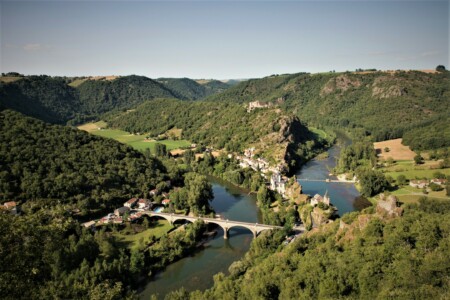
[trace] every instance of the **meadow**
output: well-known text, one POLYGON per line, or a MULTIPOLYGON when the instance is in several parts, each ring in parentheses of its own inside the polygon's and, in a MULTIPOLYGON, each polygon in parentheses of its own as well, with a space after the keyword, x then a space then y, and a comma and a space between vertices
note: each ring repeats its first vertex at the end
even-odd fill
POLYGON ((188 147, 192 144, 188 141, 184 140, 161 140, 157 141, 153 140, 147 140, 144 135, 131 134, 131 133, 125 131, 114 129, 110 129, 106 128, 107 124, 103 121, 101 121, 94 123, 89 123, 82 125, 77 128, 84 130, 95 135, 113 139, 130 146, 137 150, 142 151, 149 148, 153 153, 156 143, 163 144, 167 146, 167 150, 179 149, 180 148, 188 147))
POLYGON ((122 231, 113 233, 114 237, 116 238, 119 243, 123 243, 128 249, 135 249, 140 247, 140 243, 147 243, 151 236, 153 236, 158 239, 171 230, 173 227, 168 221, 164 220, 158 220, 152 224, 152 227, 138 233, 134 233, 130 227, 130 229, 126 228, 122 231))
POLYGON ((415 179, 432 179, 435 172, 439 172, 444 174, 448 176, 450 175, 450 168, 439 169, 439 161, 427 161, 423 164, 419 165, 415 165, 414 161, 407 160, 405 161, 399 161, 390 166, 379 169, 387 176, 390 176, 395 179, 400 175, 404 175, 408 180, 415 179))

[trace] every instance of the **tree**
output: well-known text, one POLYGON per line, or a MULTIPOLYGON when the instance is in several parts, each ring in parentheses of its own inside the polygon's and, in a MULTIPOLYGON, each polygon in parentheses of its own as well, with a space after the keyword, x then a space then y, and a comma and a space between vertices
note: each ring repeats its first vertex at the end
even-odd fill
POLYGON ((420 154, 419 152, 416 156, 414 156, 415 165, 416 164, 423 164, 424 160, 424 159, 420 154))
POLYGON ((136 249, 135 249, 131 251, 130 264, 130 270, 131 272, 136 274, 140 272, 143 268, 145 264, 144 259, 144 253, 136 249))
POLYGON ((446 69, 444 65, 439 65, 436 67, 436 71, 441 72, 445 71, 446 69))
POLYGON ((165 144, 157 143, 155 143, 155 155, 158 157, 167 157, 168 155, 167 148, 165 144))
POLYGON ((208 180, 207 180, 206 176, 197 173, 191 172, 185 175, 185 187, 187 191, 187 201, 190 208, 195 212, 201 212, 206 213, 210 211, 209 201, 213 199, 214 195, 213 194, 212 187, 208 180))
POLYGON ((357 169, 357 176, 360 182, 361 188, 361 194, 366 197, 370 197, 384 191, 389 185, 383 173, 376 171, 368 169, 357 169))
POLYGON ((195 154, 191 149, 187 149, 183 154, 184 160, 187 165, 189 165, 193 162, 195 161, 195 154))
POLYGON ((264 184, 262 185, 261 185, 257 193, 257 197, 258 203, 262 206, 268 206, 270 203, 270 197, 267 188, 265 184, 264 184))

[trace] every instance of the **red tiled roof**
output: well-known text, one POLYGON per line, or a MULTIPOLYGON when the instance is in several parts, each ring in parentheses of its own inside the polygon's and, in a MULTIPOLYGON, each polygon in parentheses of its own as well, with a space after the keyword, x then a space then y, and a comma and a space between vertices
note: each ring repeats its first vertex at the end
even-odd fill
POLYGON ((4 207, 8 208, 6 209, 12 208, 17 206, 16 202, 14 201, 10 201, 5 203, 4 202, 4 207))
POLYGON ((125 203, 127 203, 132 204, 136 202, 137 200, 137 198, 132 198, 125 203))

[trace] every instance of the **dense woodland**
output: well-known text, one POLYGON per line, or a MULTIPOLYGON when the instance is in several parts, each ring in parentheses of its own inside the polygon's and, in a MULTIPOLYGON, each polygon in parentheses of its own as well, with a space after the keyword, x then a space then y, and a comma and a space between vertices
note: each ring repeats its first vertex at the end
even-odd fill
POLYGON ((138 196, 144 197, 149 189, 153 188, 161 181, 168 178, 165 168, 158 160, 148 157, 118 142, 93 136, 85 132, 67 127, 52 125, 30 118, 9 110, 5 110, 0 113, 0 138, 2 142, 0 146, 0 197, 1 201, 12 200, 32 200, 37 203, 49 200, 75 205, 84 211, 101 208, 119 203, 127 197, 138 196))
POLYGON ((450 266, 450 206, 447 201, 421 200, 419 204, 406 206, 402 217, 391 219, 375 213, 373 206, 360 213, 354 212, 341 219, 348 225, 341 229, 338 222, 332 223, 319 231, 302 236, 287 246, 280 246, 283 235, 263 235, 254 241, 244 258, 230 265, 228 277, 221 273, 214 276, 214 287, 204 292, 188 293, 184 290, 175 291, 168 295, 165 299, 338 299, 342 298, 357 299, 438 299, 447 297, 450 292, 450 284, 448 277, 450 266))
POLYGON ((233 152, 242 152, 246 147, 255 146, 263 151, 259 154, 275 165, 277 160, 286 159, 293 167, 298 166, 311 158, 332 141, 321 138, 312 132, 294 116, 272 109, 256 110, 249 113, 243 105, 229 102, 223 102, 219 103, 206 101, 183 101, 172 99, 161 99, 146 102, 138 107, 134 112, 108 115, 106 119, 110 127, 119 128, 134 133, 145 133, 154 138, 172 129, 182 129, 182 137, 193 142, 233 152))
POLYGON ((446 71, 434 74, 413 71, 409 72, 399 71, 394 73, 376 72, 371 72, 364 74, 346 72, 348 73, 308 74, 304 73, 274 76, 246 81, 235 86, 222 93, 209 97, 210 101, 233 101, 239 103, 254 101, 273 102, 277 99, 282 98, 286 101, 280 106, 298 115, 300 119, 313 126, 325 128, 342 129, 349 131, 356 137, 369 135, 376 141, 397 138, 405 135, 405 142, 414 149, 433 149, 445 146, 450 146, 450 127, 447 119, 450 114, 450 72, 446 71))
POLYGON ((9 82, 0 80, 0 106, 12 109, 51 123, 64 124, 68 123, 72 125, 97 119, 104 113, 112 111, 117 111, 135 108, 139 104, 145 101, 157 98, 174 98, 196 100, 223 91, 230 86, 218 81, 211 81, 201 85, 191 79, 165 79, 164 83, 142 76, 135 75, 120 77, 112 80, 100 79, 95 80, 83 77, 77 78, 41 76, 23 76, 14 73, 14 80, 9 82))
POLYGON ((203 98, 207 96, 225 91, 230 85, 217 80, 211 80, 201 84, 191 79, 187 78, 158 78, 157 81, 161 83, 170 90, 174 93, 176 98, 186 100, 195 100, 203 98))
POLYGON ((194 251, 205 230, 204 224, 198 223, 186 226, 185 230, 175 232, 149 244, 144 243, 136 249, 128 250, 116 240, 112 234, 117 228, 111 225, 95 232, 83 229, 72 218, 61 214, 55 216, 55 211, 41 210, 32 214, 25 214, 19 217, 8 214, 0 213, 0 243, 2 247, 0 253, 0 287, 2 299, 136 299, 135 291, 139 286, 143 279, 174 261, 194 251))
MULTIPOLYGON (((1 203, 14 199, 20 206, 20 215, 16 216, 6 211, 0 211, 0 288, 3 299, 46 299, 53 298, 76 299, 121 299, 134 296, 133 292, 147 276, 195 250, 206 228, 202 223, 190 224, 183 230, 162 237, 158 240, 142 241, 138 248, 128 249, 114 238, 113 233, 121 227, 130 225, 105 225, 97 233, 82 228, 79 223, 110 212, 131 197, 146 197, 150 189, 155 187, 167 191, 167 179, 186 195, 178 197, 183 201, 179 208, 187 212, 207 213, 211 211, 209 203, 213 197, 211 186, 204 175, 182 171, 171 160, 162 162, 156 158, 147 156, 113 140, 92 136, 85 132, 67 127, 45 123, 10 110, 2 110, 0 114, 0 189, 1 203)), ((152 224, 148 219, 142 223, 152 224)))

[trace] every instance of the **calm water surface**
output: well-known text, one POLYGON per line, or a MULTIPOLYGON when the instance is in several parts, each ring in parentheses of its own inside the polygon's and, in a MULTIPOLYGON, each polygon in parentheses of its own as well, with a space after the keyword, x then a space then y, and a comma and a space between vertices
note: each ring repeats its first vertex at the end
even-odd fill
POLYGON ((301 179, 317 180, 338 179, 334 176, 329 176, 330 171, 334 168, 342 146, 349 144, 351 141, 343 137, 338 137, 339 143, 328 150, 328 159, 318 160, 314 159, 309 162, 296 174, 298 181, 302 187, 303 193, 313 196, 316 194, 324 195, 327 191, 332 203, 338 208, 339 215, 356 210, 355 205, 355 199, 360 195, 352 183, 337 183, 321 181, 322 182, 312 181, 306 181, 301 179))

